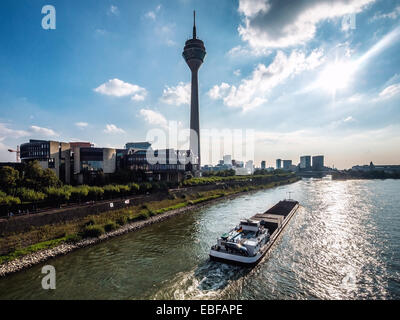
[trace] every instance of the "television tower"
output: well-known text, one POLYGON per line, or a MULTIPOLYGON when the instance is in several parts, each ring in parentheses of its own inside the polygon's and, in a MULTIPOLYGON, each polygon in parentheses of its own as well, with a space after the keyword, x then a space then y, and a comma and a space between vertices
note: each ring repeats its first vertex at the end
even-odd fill
POLYGON ((190 135, 190 148, 192 163, 192 171, 196 173, 197 176, 200 171, 200 135, 199 112, 198 80, 198 71, 204 60, 206 53, 205 47, 203 41, 197 38, 196 29, 196 15, 194 10, 194 15, 193 38, 186 41, 183 53, 182 54, 192 73, 191 86, 191 104, 190 127, 191 130, 190 135))

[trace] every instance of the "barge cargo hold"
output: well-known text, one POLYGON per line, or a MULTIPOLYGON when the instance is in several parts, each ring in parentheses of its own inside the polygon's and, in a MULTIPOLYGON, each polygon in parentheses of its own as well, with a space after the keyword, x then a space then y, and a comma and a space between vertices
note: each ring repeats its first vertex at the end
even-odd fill
POLYGON ((257 214, 250 218, 245 220, 241 220, 239 225, 227 233, 223 235, 217 240, 217 244, 212 247, 210 251, 210 259, 223 262, 248 266, 255 266, 270 249, 287 224, 298 209, 299 205, 298 201, 292 200, 283 200, 265 212, 257 214))

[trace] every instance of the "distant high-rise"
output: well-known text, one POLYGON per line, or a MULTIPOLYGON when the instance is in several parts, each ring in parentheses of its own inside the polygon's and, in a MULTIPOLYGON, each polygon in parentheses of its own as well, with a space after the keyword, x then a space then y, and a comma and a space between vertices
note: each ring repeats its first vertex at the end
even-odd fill
POLYGON ((194 158, 192 158, 194 161, 192 171, 197 172, 199 171, 201 163, 200 154, 200 135, 199 112, 198 80, 198 71, 204 60, 206 53, 205 47, 203 41, 197 38, 195 12, 194 13, 193 38, 186 41, 183 53, 183 56, 192 73, 191 82, 191 106, 190 127, 191 131, 190 136, 190 150, 194 158))
POLYGON ((292 160, 283 160, 283 169, 286 170, 290 170, 292 165, 292 160))
POLYGON ((223 159, 224 165, 228 165, 228 166, 232 165, 232 159, 231 155, 226 155, 222 157, 224 158, 223 159))
POLYGON ((265 170, 266 168, 266 161, 261 161, 261 169, 265 170))
POLYGON ((322 155, 318 156, 313 156, 312 159, 312 169, 318 171, 323 170, 324 166, 324 156, 322 155))
POLYGON ((300 159, 300 169, 311 169, 311 156, 301 156, 300 159))
POLYGON ((277 159, 276 162, 276 169, 281 169, 282 167, 282 160, 281 159, 277 159))
POLYGON ((250 160, 246 162, 245 167, 247 170, 248 168, 249 174, 253 174, 254 172, 254 164, 253 160, 250 160))

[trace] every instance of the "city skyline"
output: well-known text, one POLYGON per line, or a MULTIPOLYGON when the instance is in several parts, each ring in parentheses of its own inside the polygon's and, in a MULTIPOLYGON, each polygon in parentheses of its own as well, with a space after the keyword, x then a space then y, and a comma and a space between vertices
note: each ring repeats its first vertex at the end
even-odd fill
POLYGON ((55 30, 43 30, 41 24, 43 3, 26 2, 26 6, 19 6, 11 1, 5 1, 0 27, 3 31, 5 45, 0 50, 1 87, 0 96, 0 161, 14 161, 16 156, 6 151, 32 138, 62 141, 90 141, 99 146, 121 148, 128 141, 143 141, 151 128, 166 128, 169 121, 177 121, 180 127, 189 128, 190 96, 190 77, 182 54, 182 44, 191 37, 192 13, 195 8, 200 29, 197 34, 207 45, 207 62, 202 68, 199 86, 201 128, 255 129, 256 135, 254 162, 259 163, 264 159, 269 167, 278 158, 293 159, 296 164, 301 155, 325 154, 327 165, 342 169, 367 163, 398 164, 400 153, 395 146, 400 144, 400 114, 398 107, 400 100, 400 75, 397 71, 400 59, 397 53, 400 48, 400 2, 363 0, 355 1, 309 1, 307 5, 289 4, 286 8, 278 1, 258 1, 259 6, 249 6, 250 1, 186 1, 149 1, 144 3, 127 1, 101 1, 69 4, 59 1, 51 1, 57 11, 57 26, 55 30), (306 19, 306 12, 312 12, 313 19, 306 19))

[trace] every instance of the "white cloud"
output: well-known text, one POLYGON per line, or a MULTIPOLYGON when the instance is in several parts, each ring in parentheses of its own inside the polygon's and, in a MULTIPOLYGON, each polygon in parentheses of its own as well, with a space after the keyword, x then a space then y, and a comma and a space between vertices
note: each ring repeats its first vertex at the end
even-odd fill
POLYGON ((137 85, 128 83, 118 79, 112 79, 107 82, 94 89, 95 92, 105 95, 118 97, 131 96, 132 100, 137 101, 143 101, 147 95, 147 90, 137 85))
POLYGON ((223 99, 229 92, 229 89, 232 87, 228 84, 223 82, 221 85, 215 85, 208 93, 209 97, 215 100, 219 99, 223 99))
POLYGON ((111 5, 108 12, 109 15, 113 15, 118 16, 120 12, 119 13, 119 8, 117 6, 111 5))
POLYGON ((104 36, 108 34, 109 32, 107 30, 103 29, 96 29, 95 32, 95 36, 98 37, 104 36))
POLYGON ((75 125, 79 128, 84 128, 88 126, 88 123, 86 122, 76 122, 75 125))
POLYGON ((229 50, 228 55, 229 56, 235 58, 244 58, 250 56, 254 56, 258 57, 262 56, 266 56, 270 55, 272 51, 264 48, 259 47, 255 48, 250 48, 252 47, 239 45, 229 50))
POLYGON ((342 126, 348 126, 357 121, 351 116, 349 116, 343 119, 337 120, 332 122, 328 125, 327 129, 333 130, 338 128, 342 126))
POLYGON ((400 6, 397 6, 394 10, 390 12, 385 14, 379 13, 375 14, 372 18, 371 20, 373 21, 381 19, 386 19, 386 18, 394 20, 398 18, 400 15, 400 6))
POLYGON ((241 74, 241 70, 239 69, 236 70, 232 73, 236 76, 240 76, 241 74))
POLYGON ((155 9, 155 10, 150 11, 145 14, 145 17, 151 19, 151 20, 155 20, 158 12, 160 11, 161 7, 161 5, 158 5, 155 9))
POLYGON ((323 60, 323 51, 317 48, 307 56, 302 51, 294 50, 288 57, 283 51, 278 51, 274 59, 270 65, 259 64, 255 69, 250 77, 242 80, 238 87, 224 83, 218 86, 214 86, 208 93, 212 99, 223 99, 224 104, 229 107, 241 108, 245 111, 259 106, 267 101, 268 95, 273 88, 283 83, 288 79, 306 70, 312 70, 321 64, 323 60))
POLYGON ((171 23, 169 24, 161 25, 157 25, 154 30, 160 41, 165 43, 168 47, 174 46, 177 44, 176 43, 173 39, 175 35, 175 31, 176 25, 175 23, 171 23))
POLYGON ((238 10, 243 16, 243 25, 240 25, 238 29, 240 35, 244 41, 248 42, 251 47, 255 49, 270 48, 280 48, 302 44, 310 40, 315 36, 317 24, 325 20, 342 17, 348 14, 361 12, 365 6, 373 2, 375 0, 337 0, 333 1, 329 0, 288 1, 276 0, 240 0, 238 10))
POLYGON ((51 137, 58 136, 58 135, 54 130, 47 128, 36 126, 34 126, 34 125, 30 127, 30 131, 35 134, 37 134, 43 136, 51 137))
POLYGON ((22 130, 18 130, 10 129, 8 126, 8 124, 2 123, 0 123, 0 139, 3 139, 8 137, 13 138, 18 138, 22 137, 29 136, 30 133, 26 131, 22 130))
POLYGON ((126 132, 122 129, 117 127, 116 125, 112 124, 107 124, 105 129, 104 132, 110 134, 121 134, 126 132))
POLYGON ((161 113, 148 109, 141 109, 140 112, 141 116, 142 115, 146 122, 152 125, 161 126, 162 128, 166 128, 168 123, 166 119, 161 113))
POLYGON ((388 99, 393 97, 399 94, 400 92, 400 83, 396 83, 396 84, 391 85, 382 90, 379 94, 379 97, 382 99, 388 99))
POLYGON ((186 83, 180 82, 177 86, 173 87, 166 86, 164 90, 163 89, 163 94, 161 98, 161 101, 167 104, 172 105, 178 106, 191 103, 190 102, 191 91, 191 87, 190 83, 186 83))
POLYGON ((356 120, 351 116, 349 116, 342 121, 344 122, 353 122, 356 120))

